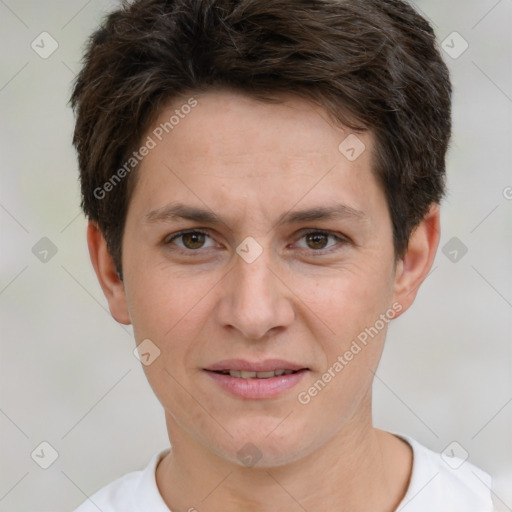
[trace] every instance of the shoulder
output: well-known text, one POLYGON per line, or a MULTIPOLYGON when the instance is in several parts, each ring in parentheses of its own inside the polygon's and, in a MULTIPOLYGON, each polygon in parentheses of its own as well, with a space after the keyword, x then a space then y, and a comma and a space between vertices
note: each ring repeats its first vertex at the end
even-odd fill
POLYGON ((147 505, 151 505, 152 512, 169 512, 169 511, 162 499, 157 487, 155 475, 155 470, 158 463, 161 459, 169 450, 165 449, 154 454, 148 464, 144 469, 128 473, 108 484, 86 499, 74 512, 98 512, 99 509, 103 512, 139 512, 140 508, 140 503, 147 505))
POLYGON ((414 439, 404 435, 396 435, 409 443, 413 451, 413 467, 408 490, 395 512, 430 512, 434 510, 438 512, 493 512, 493 505, 491 497, 492 480, 489 474, 478 468, 463 458, 457 457, 453 451, 447 454, 439 454, 424 446, 414 439))

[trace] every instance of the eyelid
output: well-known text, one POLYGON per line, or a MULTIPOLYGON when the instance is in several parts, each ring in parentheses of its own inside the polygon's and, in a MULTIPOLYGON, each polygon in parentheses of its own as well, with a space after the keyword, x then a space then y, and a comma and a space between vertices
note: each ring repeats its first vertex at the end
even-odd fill
POLYGON ((204 228, 191 228, 187 229, 181 230, 180 231, 172 233, 169 234, 164 237, 164 241, 167 240, 171 240, 180 236, 183 235, 190 233, 196 233, 196 232, 204 234, 210 236, 208 230, 204 228))

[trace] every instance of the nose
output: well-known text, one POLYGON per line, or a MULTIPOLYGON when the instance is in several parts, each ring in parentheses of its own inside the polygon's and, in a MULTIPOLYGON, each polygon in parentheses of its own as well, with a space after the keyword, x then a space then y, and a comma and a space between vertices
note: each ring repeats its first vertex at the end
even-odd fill
POLYGON ((293 296, 267 255, 266 249, 256 260, 249 263, 237 254, 234 266, 225 279, 222 286, 222 295, 217 310, 218 320, 222 326, 235 329, 245 338, 256 341, 284 329, 292 324, 295 315, 292 298, 293 296))

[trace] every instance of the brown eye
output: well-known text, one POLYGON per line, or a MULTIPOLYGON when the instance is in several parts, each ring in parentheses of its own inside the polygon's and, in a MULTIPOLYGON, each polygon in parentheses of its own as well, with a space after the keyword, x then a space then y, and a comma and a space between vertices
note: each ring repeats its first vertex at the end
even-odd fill
POLYGON ((183 241, 183 245, 188 249, 197 249, 201 248, 204 244, 205 240, 205 234, 198 232, 191 232, 180 235, 183 241))
POLYGON ((311 230, 302 235, 297 243, 297 246, 302 249, 308 250, 319 255, 325 254, 341 248, 351 242, 345 236, 326 231, 318 230, 311 230))
POLYGON ((305 239, 307 244, 309 248, 314 249, 324 249, 328 243, 329 235, 319 232, 312 232, 305 235, 305 239))
POLYGON ((164 241, 165 245, 170 247, 174 246, 183 251, 190 251, 199 252, 198 249, 207 249, 214 246, 213 240, 211 238, 207 233, 196 230, 181 232, 168 236, 164 241))

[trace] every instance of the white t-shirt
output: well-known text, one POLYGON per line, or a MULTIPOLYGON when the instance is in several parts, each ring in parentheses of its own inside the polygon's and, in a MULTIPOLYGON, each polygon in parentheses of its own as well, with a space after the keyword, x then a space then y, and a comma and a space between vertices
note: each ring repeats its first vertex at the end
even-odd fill
MULTIPOLYGON (((490 475, 468 462, 454 456, 448 459, 449 464, 439 455, 408 436, 395 434, 411 445, 413 452, 413 467, 408 490, 395 512, 493 512, 491 493, 492 481, 490 475)), ((171 512, 161 497, 156 482, 155 471, 159 461, 170 450, 168 448, 154 454, 145 469, 129 473, 112 482, 94 494, 77 508, 74 512, 115 512, 171 512)))

